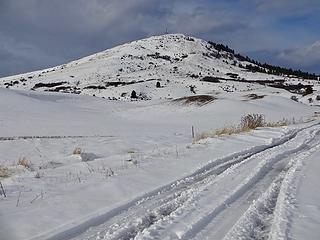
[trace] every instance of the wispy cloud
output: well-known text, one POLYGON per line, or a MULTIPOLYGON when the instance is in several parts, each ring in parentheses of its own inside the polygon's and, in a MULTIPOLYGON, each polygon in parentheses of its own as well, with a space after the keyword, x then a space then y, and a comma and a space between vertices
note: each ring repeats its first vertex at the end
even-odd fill
POLYGON ((320 72, 320 40, 315 42, 309 46, 302 48, 291 49, 280 52, 279 57, 282 60, 292 64, 295 66, 300 66, 303 68, 310 68, 316 66, 318 66, 319 68, 318 72, 320 72))

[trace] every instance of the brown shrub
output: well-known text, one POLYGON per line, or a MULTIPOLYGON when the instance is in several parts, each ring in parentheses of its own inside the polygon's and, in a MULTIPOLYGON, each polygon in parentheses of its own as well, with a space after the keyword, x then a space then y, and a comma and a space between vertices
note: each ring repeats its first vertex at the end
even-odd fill
POLYGON ((3 178, 10 176, 9 175, 9 173, 8 168, 5 167, 0 165, 0 177, 3 178))
POLYGON ((20 158, 17 165, 23 166, 23 167, 27 168, 31 168, 31 162, 26 159, 26 157, 22 157, 24 158, 20 158))
POLYGON ((262 127, 266 125, 265 120, 265 119, 264 115, 260 114, 247 114, 241 118, 241 122, 239 127, 244 131, 259 128, 257 127, 262 127))
POLYGON ((76 155, 80 155, 82 153, 82 149, 78 147, 77 147, 73 150, 73 154, 76 155))

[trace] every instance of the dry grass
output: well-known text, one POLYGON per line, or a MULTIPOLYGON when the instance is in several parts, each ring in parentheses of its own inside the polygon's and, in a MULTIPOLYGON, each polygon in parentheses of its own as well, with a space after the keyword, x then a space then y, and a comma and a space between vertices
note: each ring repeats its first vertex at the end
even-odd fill
POLYGON ((9 175, 9 173, 8 168, 5 167, 0 165, 0 177, 3 178, 10 176, 9 175))
POLYGON ((220 136, 229 135, 238 134, 238 133, 247 131, 247 129, 241 129, 238 127, 232 126, 228 126, 230 127, 226 127, 220 128, 210 132, 204 132, 200 134, 199 134, 194 138, 193 143, 196 143, 202 139, 203 139, 220 136))
POLYGON ((239 133, 239 129, 237 127, 231 126, 230 127, 226 127, 220 128, 210 132, 204 132, 199 134, 193 139, 193 143, 196 143, 202 139, 210 138, 213 137, 225 135, 230 135, 239 133))
POLYGON ((210 132, 202 132, 204 133, 197 134, 193 140, 193 143, 195 143, 202 139, 204 139, 209 138, 214 136, 214 134, 210 132))
POLYGON ((270 122, 266 123, 266 125, 264 126, 269 127, 279 127, 286 126, 290 124, 295 124, 295 123, 294 119, 292 122, 286 119, 283 119, 283 120, 276 122, 270 122))
POLYGON ((208 95, 197 95, 193 96, 189 96, 176 99, 173 100, 173 102, 183 103, 185 105, 194 104, 200 106, 202 106, 211 102, 216 99, 215 97, 208 95))
POLYGON ((236 134, 241 132, 240 128, 232 126, 228 127, 225 127, 215 130, 214 133, 215 136, 228 135, 236 134))
POLYGON ((22 166, 26 168, 31 168, 31 162, 26 159, 26 157, 22 157, 24 158, 20 158, 17 164, 18 165, 22 166))
POLYGON ((202 139, 206 139, 207 138, 220 136, 237 134, 250 131, 259 127, 277 127, 286 126, 295 122, 290 122, 289 120, 285 119, 282 120, 277 122, 266 122, 265 119, 264 115, 260 114, 249 114, 244 116, 243 116, 239 125, 237 126, 233 126, 225 127, 218 129, 215 130, 211 132, 205 132, 198 135, 194 138, 193 143, 196 143, 202 139))
POLYGON ((76 155, 80 155, 82 153, 82 149, 78 147, 77 147, 73 150, 73 154, 76 155))

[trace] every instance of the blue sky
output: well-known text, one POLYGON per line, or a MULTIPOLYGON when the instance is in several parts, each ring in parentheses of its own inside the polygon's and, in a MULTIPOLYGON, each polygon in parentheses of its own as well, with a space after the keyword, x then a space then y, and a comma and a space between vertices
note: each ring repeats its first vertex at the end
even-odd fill
POLYGON ((67 0, 0 0, 0 76, 4 76, 43 68, 63 63, 130 41, 154 35, 163 34, 167 28, 170 33, 183 33, 208 40, 227 44, 238 52, 248 55, 260 61, 320 73, 320 0, 314 0, 203 0, 67 0))

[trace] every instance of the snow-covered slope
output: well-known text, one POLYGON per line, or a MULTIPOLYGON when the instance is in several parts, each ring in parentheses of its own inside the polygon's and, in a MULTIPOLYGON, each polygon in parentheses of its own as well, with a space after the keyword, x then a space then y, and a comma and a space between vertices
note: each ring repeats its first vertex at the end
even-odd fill
MULTIPOLYGON (((73 235, 74 231, 78 234, 90 227, 108 220, 112 216, 136 204, 135 198, 146 200, 148 196, 154 196, 154 191, 190 174, 200 177, 203 172, 197 173, 197 169, 204 169, 212 162, 223 164, 231 159, 232 154, 243 154, 248 151, 255 152, 287 138, 292 130, 301 126, 286 127, 279 129, 263 129, 238 136, 207 139, 198 144, 192 144, 191 126, 194 126, 196 134, 239 122, 242 115, 249 113, 260 113, 265 115, 268 121, 277 121, 283 118, 301 120, 306 120, 313 116, 317 108, 298 103, 280 95, 273 95, 265 89, 253 91, 260 95, 268 95, 258 99, 249 99, 241 93, 222 93, 214 100, 204 105, 190 104, 168 100, 136 101, 131 102, 111 101, 105 99, 81 95, 0 89, 0 166, 3 175, 0 179, 4 187, 7 197, 0 196, 0 235, 3 240, 27 239, 40 236, 34 239, 46 239, 53 235, 57 239, 68 239, 73 235), (72 154, 78 146, 82 150, 82 154, 72 154)), ((224 195, 222 190, 205 191, 206 186, 214 188, 215 184, 210 179, 215 175, 210 175, 203 180, 206 184, 196 181, 182 186, 189 186, 186 196, 196 203, 198 194, 209 192, 224 195)), ((121 218, 121 234, 136 232, 134 216, 142 221, 145 213, 153 208, 144 204, 133 217, 127 221, 121 218)), ((260 157, 249 165, 244 164, 243 173, 231 175, 230 189, 240 187, 237 179, 244 180, 250 170, 266 158, 260 157)), ((248 207, 248 203, 241 198, 242 210, 233 216, 227 210, 223 236, 248 207)), ((274 180, 273 176, 278 170, 271 170, 271 177, 263 178, 265 186, 258 185, 253 189, 259 193, 265 190, 274 180)), ((185 197, 181 196, 183 213, 193 212, 191 207, 193 203, 184 202, 185 197)), ((172 199, 171 190, 151 201, 152 205, 166 198, 172 199)), ((187 232, 191 229, 181 230, 181 225, 173 224, 169 233, 187 232)), ((204 197, 206 209, 221 204, 220 200, 209 205, 204 197)), ((292 139, 292 148, 296 148, 299 141, 299 137, 292 139)), ((178 210, 171 213, 182 223, 184 218, 180 218, 178 210)), ((91 239, 96 239, 99 231, 93 230, 91 239)), ((166 220, 166 216, 157 215, 161 221, 156 226, 166 220)), ((175 202, 169 201, 168 206, 178 207, 175 202)), ((188 220, 192 226, 197 217, 188 220)), ((234 199, 233 193, 229 192, 227 197, 234 199)), ((116 232, 112 239, 119 239, 116 232)), ((312 134, 316 129, 312 128, 308 133, 312 134)), ((269 158, 270 150, 264 156, 269 158)), ((164 202, 164 210, 169 209, 164 202)), ((109 232, 102 231, 107 237, 109 232)), ((81 236, 77 239, 88 239, 81 236)), ((202 212, 199 217, 205 217, 202 212)), ((111 220, 117 221, 117 216, 111 220)), ((152 225, 151 230, 156 235, 152 225)), ((280 148, 286 149, 286 145, 280 148)))
MULTIPOLYGON (((94 95, 114 99, 130 99, 131 93, 134 89, 141 98, 146 99, 175 98, 193 94, 189 86, 194 86, 194 93, 205 94, 208 88, 227 91, 234 91, 238 90, 237 83, 230 80, 277 80, 286 78, 273 75, 249 71, 241 66, 247 66, 248 62, 240 61, 230 52, 219 51, 211 44, 200 39, 179 34, 170 34, 148 38, 132 42, 59 66, 44 70, 4 78, 0 79, 0 86, 14 89, 44 91, 56 91, 94 95), (210 81, 216 81, 220 79, 221 83, 216 83, 201 82, 205 76, 210 81), (161 87, 155 86, 158 81, 161 87), (229 86, 225 89, 226 82, 229 86), (228 81, 222 79, 230 79, 228 81)), ((242 91, 249 88, 242 84, 242 91)))

